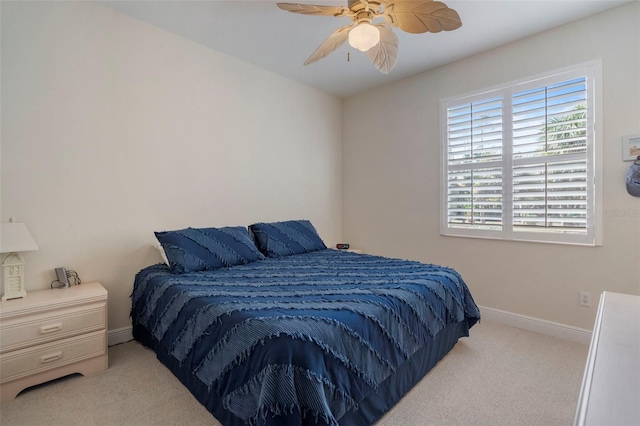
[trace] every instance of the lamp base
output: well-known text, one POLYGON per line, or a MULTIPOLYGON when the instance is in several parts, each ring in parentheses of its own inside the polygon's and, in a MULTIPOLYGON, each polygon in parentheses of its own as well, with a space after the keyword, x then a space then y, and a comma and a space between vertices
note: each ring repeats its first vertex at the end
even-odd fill
POLYGON ((26 297, 27 293, 24 287, 24 259, 17 253, 11 253, 4 261, 2 265, 4 272, 4 280, 5 292, 1 300, 4 301, 13 299, 26 297))
POLYGON ((8 291, 2 296, 1 301, 11 300, 12 299, 23 298, 27 296, 27 294, 25 290, 19 290, 14 292, 8 291))

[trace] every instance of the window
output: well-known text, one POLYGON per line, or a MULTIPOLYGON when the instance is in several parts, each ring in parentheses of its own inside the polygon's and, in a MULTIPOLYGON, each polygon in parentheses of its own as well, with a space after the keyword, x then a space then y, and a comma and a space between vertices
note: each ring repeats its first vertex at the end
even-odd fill
POLYGON ((441 233, 445 235, 596 245, 600 244, 600 178, 597 174, 600 148, 596 143, 595 111, 600 111, 596 96, 601 92, 595 88, 595 77, 600 67, 598 61, 468 95, 441 100, 441 117, 443 169, 441 233))

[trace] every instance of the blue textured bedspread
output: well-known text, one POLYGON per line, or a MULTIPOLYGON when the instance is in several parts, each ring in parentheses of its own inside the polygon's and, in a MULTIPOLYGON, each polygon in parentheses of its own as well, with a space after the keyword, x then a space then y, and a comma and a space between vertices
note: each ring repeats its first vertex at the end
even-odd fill
POLYGON ((225 425, 337 424, 346 411, 356 410, 359 402, 373 392, 416 352, 429 345, 440 331, 451 324, 464 323, 467 331, 479 318, 479 311, 461 277, 452 269, 415 262, 329 250, 260 261, 231 268, 174 275, 163 264, 145 268, 136 276, 132 298, 134 335, 156 350, 159 357, 225 425))

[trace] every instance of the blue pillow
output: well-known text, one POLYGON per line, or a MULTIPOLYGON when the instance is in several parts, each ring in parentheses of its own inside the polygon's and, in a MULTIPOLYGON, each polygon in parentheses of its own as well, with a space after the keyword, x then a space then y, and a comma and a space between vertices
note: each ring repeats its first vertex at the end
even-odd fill
POLYGON ((319 236, 316 230, 308 220, 294 220, 290 221, 267 223, 257 223, 249 226, 249 228, 253 234, 260 251, 268 257, 274 258, 326 249, 325 245, 319 236))
POLYGON ((171 272, 179 274, 204 270, 212 270, 241 264, 245 264, 265 258, 258 250, 248 233, 247 229, 243 227, 224 227, 222 228, 189 228, 180 230, 160 232, 155 232, 156 237, 163 247, 169 262, 171 272))

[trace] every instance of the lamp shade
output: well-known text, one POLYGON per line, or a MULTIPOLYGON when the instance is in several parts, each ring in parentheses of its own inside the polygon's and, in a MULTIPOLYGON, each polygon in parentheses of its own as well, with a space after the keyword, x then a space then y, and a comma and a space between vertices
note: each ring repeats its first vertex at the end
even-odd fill
POLYGON ((356 49, 364 52, 370 49, 379 43, 380 39, 380 32, 378 28, 366 22, 363 22, 359 24, 349 32, 349 44, 356 49))
POLYGON ((5 253, 29 251, 35 251, 39 249, 25 225, 19 222, 0 223, 0 253, 5 253))

